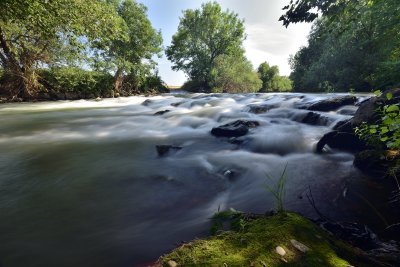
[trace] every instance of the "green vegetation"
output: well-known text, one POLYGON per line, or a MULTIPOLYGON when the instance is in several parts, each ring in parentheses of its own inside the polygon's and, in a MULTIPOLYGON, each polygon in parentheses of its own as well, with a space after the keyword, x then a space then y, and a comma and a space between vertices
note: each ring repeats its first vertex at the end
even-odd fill
MULTIPOLYGON (((305 266, 348 266, 352 263, 361 263, 360 254, 357 250, 342 242, 336 240, 330 235, 318 227, 308 220, 294 213, 280 213, 271 217, 259 217, 255 219, 246 219, 243 227, 233 231, 222 232, 217 235, 201 240, 196 240, 192 242, 181 246, 170 253, 161 257, 158 262, 160 266, 170 266, 168 262, 174 261, 179 266, 195 266, 199 265, 216 266, 305 266), (310 249, 306 253, 302 252, 293 246, 291 240, 295 240, 300 242, 310 249), (281 256, 275 252, 277 246, 281 246, 285 250, 286 254, 281 256)), ((375 266, 366 264, 362 266, 375 266)), ((245 216, 241 215, 244 221, 245 216)))
POLYGON ((261 81, 258 76, 256 72, 252 69, 252 64, 245 58, 223 55, 219 55, 215 60, 215 64, 211 71, 211 75, 210 84, 213 92, 225 92, 229 93, 252 92, 257 92, 261 86, 261 81))
MULTIPOLYGON (((5 0, 0 3, 2 14, 0 18, 0 63, 3 70, 0 87, 0 94, 13 98, 33 99, 41 92, 51 90, 47 83, 52 83, 55 88, 65 86, 77 89, 77 84, 94 84, 91 80, 94 76, 102 76, 98 83, 107 78, 110 73, 115 73, 114 85, 118 94, 121 85, 122 76, 132 77, 130 85, 134 87, 131 91, 142 88, 146 81, 147 77, 153 75, 149 70, 152 66, 151 57, 160 51, 161 35, 152 28, 146 16, 146 7, 131 0, 120 1, 76 0, 56 0, 52 1, 42 0, 5 0), (94 70, 103 72, 104 75, 97 74, 93 76, 83 69, 79 75, 78 67, 90 67, 94 70), (53 84, 62 79, 62 84, 53 84), (73 79, 70 72, 74 72, 73 79)), ((113 88, 97 90, 100 94, 104 91, 110 92, 113 88)), ((92 90, 90 87, 83 90, 92 90)))
MULTIPOLYGON (((400 103, 394 104, 386 104, 379 108, 378 112, 381 116, 375 124, 369 124, 364 122, 360 127, 356 129, 356 133, 370 145, 378 149, 387 149, 400 150, 400 103)), ((387 93, 385 96, 388 102, 394 97, 392 93, 387 93)), ((382 93, 376 92, 380 95, 382 93)))
POLYGON ((262 62, 259 67, 257 71, 261 80, 262 80, 262 86, 260 90, 260 92, 265 92, 278 91, 283 92, 292 90, 292 83, 290 79, 288 77, 279 75, 279 70, 278 66, 271 66, 266 62, 262 62))
POLYGON ((238 15, 228 10, 222 11, 221 6, 215 2, 209 2, 201 5, 201 9, 191 10, 185 10, 179 24, 177 33, 173 36, 171 45, 167 47, 166 52, 168 59, 172 61, 174 70, 182 70, 188 75, 189 80, 182 88, 191 91, 211 91, 211 88, 218 92, 254 92, 260 88, 256 88, 261 84, 257 76, 253 74, 252 66, 249 61, 245 58, 242 43, 245 38, 243 21, 237 17, 238 15), (232 69, 229 69, 229 64, 231 64, 232 69))
POLYGON ((286 194, 286 190, 285 188, 287 180, 287 174, 286 172, 287 168, 287 164, 286 164, 282 173, 276 182, 272 175, 266 174, 268 180, 264 185, 265 189, 271 193, 274 197, 276 201, 276 209, 279 213, 284 211, 284 199, 286 194), (273 183, 274 185, 272 186, 267 183, 273 183))
POLYGON ((301 1, 288 7, 288 11, 282 18, 286 27, 290 22, 309 21, 316 19, 315 7, 323 12, 323 16, 315 22, 308 39, 309 45, 300 49, 290 60, 291 67, 293 71, 290 76, 295 91, 348 91, 350 87, 357 91, 370 91, 376 88, 383 89, 399 85, 400 61, 400 33, 398 29, 400 25, 400 10, 397 0, 367 0, 351 1, 344 0, 340 1, 301 1))

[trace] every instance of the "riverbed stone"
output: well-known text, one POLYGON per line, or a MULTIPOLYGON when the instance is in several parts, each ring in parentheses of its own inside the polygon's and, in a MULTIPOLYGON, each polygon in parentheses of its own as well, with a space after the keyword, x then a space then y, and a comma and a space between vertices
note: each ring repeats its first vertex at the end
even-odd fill
POLYGON ((182 147, 170 145, 156 145, 156 149, 159 157, 160 156, 161 157, 166 155, 172 150, 176 152, 177 150, 181 150, 182 148, 182 147))
POLYGON ((254 128, 260 125, 259 122, 255 121, 250 121, 238 120, 233 122, 216 127, 211 130, 211 134, 218 137, 237 137, 242 136, 247 134, 250 128, 254 128))
POLYGON ((253 105, 255 104, 247 106, 249 107, 249 111, 250 113, 259 114, 265 113, 274 108, 277 106, 264 104, 260 105, 253 105))
POLYGON ((341 96, 322 100, 312 104, 307 108, 308 110, 317 111, 332 111, 346 105, 352 105, 356 103, 358 97, 350 95, 345 95, 347 96, 341 96))
POLYGON ((306 113, 304 117, 302 118, 300 122, 307 124, 314 125, 327 125, 329 121, 327 117, 322 116, 322 115, 315 112, 311 112, 306 113))
POLYGON ((162 115, 171 111, 172 110, 163 110, 156 112, 152 115, 159 116, 157 115, 162 115))
POLYGON ((317 144, 316 151, 317 153, 321 153, 326 144, 327 145, 332 148, 352 152, 359 152, 367 148, 366 144, 358 138, 355 134, 351 133, 335 131, 331 131, 323 136, 317 144))

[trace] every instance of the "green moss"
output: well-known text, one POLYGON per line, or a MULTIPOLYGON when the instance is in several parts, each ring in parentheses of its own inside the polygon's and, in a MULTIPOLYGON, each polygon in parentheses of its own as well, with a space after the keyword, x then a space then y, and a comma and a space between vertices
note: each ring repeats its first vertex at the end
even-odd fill
POLYGON ((336 240, 331 236, 308 220, 294 213, 281 213, 271 217, 264 217, 247 221, 245 228, 239 231, 227 231, 215 236, 201 240, 196 240, 192 242, 181 246, 170 253, 161 257, 158 262, 160 266, 169 266, 168 261, 172 260, 178 263, 178 266, 305 266, 309 267, 314 266, 348 266, 357 263, 357 266, 371 266, 366 263, 360 263, 361 255, 357 250, 342 242, 336 240), (299 251, 289 242, 292 238, 306 245, 310 250, 305 253, 299 251), (282 257, 275 252, 277 245, 283 247, 287 254, 282 257))

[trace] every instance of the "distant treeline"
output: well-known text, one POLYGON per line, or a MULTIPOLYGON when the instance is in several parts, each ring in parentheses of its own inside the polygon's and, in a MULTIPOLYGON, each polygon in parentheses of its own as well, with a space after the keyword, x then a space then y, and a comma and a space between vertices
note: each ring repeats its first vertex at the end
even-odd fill
POLYGON ((287 13, 281 18, 286 26, 290 23, 304 21, 315 21, 308 39, 308 46, 301 48, 290 60, 292 71, 290 76, 295 91, 368 91, 400 86, 400 0, 330 0, 314 1, 302 0, 286 7, 287 13), (323 14, 321 18, 317 19, 316 9, 323 14))

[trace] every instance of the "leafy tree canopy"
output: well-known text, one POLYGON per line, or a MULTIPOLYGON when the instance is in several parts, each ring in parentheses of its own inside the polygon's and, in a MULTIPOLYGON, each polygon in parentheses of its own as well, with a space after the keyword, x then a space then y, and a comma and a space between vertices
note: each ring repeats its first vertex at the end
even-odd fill
POLYGON ((114 39, 109 49, 103 50, 101 48, 97 50, 97 58, 95 62, 96 69, 110 70, 115 73, 115 88, 118 92, 121 84, 123 75, 132 75, 136 77, 138 83, 143 82, 151 69, 155 64, 151 57, 161 52, 162 39, 160 31, 156 31, 152 26, 150 21, 147 16, 147 8, 143 4, 130 0, 121 1, 119 0, 112 0, 111 3, 115 8, 117 13, 126 26, 126 32, 127 38, 121 39, 114 39))
POLYGON ((256 92, 261 88, 262 82, 259 78, 257 74, 253 69, 251 62, 244 57, 240 57, 224 55, 219 55, 215 61, 215 65, 212 70, 211 73, 212 78, 210 83, 212 88, 212 91, 216 92, 239 93, 256 92))
POLYGON ((38 67, 60 63, 59 56, 68 54, 70 59, 78 59, 89 45, 95 45, 107 48, 113 39, 126 39, 124 32, 125 28, 122 20, 113 10, 111 6, 102 1, 92 0, 3 0, 0 5, 2 12, 0 19, 0 62, 5 70, 15 77, 15 95, 31 96, 36 92, 39 86, 35 69, 38 67))
POLYGON ((235 56, 241 57, 244 53, 242 43, 245 38, 243 20, 239 19, 238 15, 228 10, 222 11, 221 6, 215 2, 209 2, 202 5, 200 9, 190 9, 183 12, 183 17, 181 18, 177 33, 173 36, 171 45, 166 50, 166 56, 174 63, 173 70, 181 70, 185 72, 191 80, 205 83, 208 86, 211 71, 218 56, 222 55, 235 56))
POLYGON ((274 65, 275 66, 271 66, 266 62, 264 62, 259 65, 257 72, 262 82, 262 86, 260 90, 260 92, 276 91, 291 91, 292 87, 292 83, 288 77, 282 76, 279 75, 279 70, 278 66, 274 65))
POLYGON ((347 4, 350 0, 291 0, 289 4, 282 9, 287 11, 285 14, 281 16, 279 20, 282 21, 284 26, 287 27, 290 23, 307 22, 311 22, 318 18, 319 14, 329 15, 331 14, 335 14, 347 4))
POLYGON ((400 26, 400 9, 397 0, 377 0, 373 1, 359 0, 347 4, 334 15, 324 16, 315 22, 308 39, 309 45, 300 49, 290 60, 292 71, 291 78, 294 83, 294 89, 298 91, 319 91, 328 90, 347 91, 351 89, 358 91, 369 91, 375 88, 385 88, 398 85, 400 78, 400 34, 398 30, 400 26))

